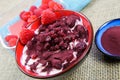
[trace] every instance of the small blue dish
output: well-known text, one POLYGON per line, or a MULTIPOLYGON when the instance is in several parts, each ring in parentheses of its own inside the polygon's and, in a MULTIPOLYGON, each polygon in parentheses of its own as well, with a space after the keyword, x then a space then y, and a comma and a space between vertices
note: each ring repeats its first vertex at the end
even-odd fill
POLYGON ((114 19, 107 22, 100 27, 97 31, 95 37, 95 43, 98 49, 104 54, 114 58, 120 59, 120 56, 116 55, 114 55, 103 48, 101 41, 102 36, 105 31, 112 27, 116 26, 120 26, 120 18, 116 18, 118 19, 114 19))

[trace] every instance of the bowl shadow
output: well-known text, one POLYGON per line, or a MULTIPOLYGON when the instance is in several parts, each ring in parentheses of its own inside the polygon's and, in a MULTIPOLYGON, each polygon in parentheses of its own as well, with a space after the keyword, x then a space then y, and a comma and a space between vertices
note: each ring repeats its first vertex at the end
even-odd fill
POLYGON ((120 59, 106 55, 98 49, 96 45, 95 46, 95 41, 94 41, 92 49, 94 50, 94 53, 95 57, 93 57, 99 61, 107 63, 115 63, 113 64, 120 62, 120 59))

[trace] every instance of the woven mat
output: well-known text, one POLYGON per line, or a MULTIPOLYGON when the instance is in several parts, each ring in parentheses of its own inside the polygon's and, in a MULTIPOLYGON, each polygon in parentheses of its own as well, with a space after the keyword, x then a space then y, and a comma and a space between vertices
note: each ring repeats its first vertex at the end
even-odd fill
MULTIPOLYGON (((50 79, 51 80, 120 80, 120 61, 115 61, 105 57, 96 47, 94 42, 93 40, 93 44, 91 49, 88 55, 84 61, 84 62, 78 65, 68 73, 65 74, 58 78, 50 79)), ((82 9, 82 13, 86 15, 90 20, 93 26, 94 31, 94 35, 95 34, 98 28, 105 22, 112 19, 116 18, 120 18, 120 0, 92 0, 92 1, 83 11, 82 9)), ((18 68, 16 64, 15 59, 13 55, 9 54, 9 51, 8 51, 1 46, 1 43, 0 45, 0 80, 40 80, 42 79, 37 79, 27 76, 21 72, 18 68)), ((23 0, 1 0, 0 3, 0 26, 1 26, 7 22, 14 17, 14 16, 19 14, 19 12, 25 8, 27 7, 25 6, 29 6, 35 1, 33 0, 29 0, 29 1, 27 4, 23 3, 22 5, 18 6, 22 1, 23 0)))

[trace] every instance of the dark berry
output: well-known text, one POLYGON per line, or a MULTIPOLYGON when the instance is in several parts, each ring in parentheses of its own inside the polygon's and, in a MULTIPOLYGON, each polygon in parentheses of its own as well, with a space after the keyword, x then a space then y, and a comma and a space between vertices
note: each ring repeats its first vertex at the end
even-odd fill
POLYGON ((82 41, 80 42, 76 45, 76 51, 80 52, 80 53, 84 51, 87 46, 85 42, 82 41))
POLYGON ((87 31, 84 26, 80 25, 78 25, 76 26, 76 30, 78 33, 80 38, 84 38, 88 35, 87 32, 87 31))
POLYGON ((57 59, 52 59, 51 62, 53 67, 57 69, 61 69, 62 68, 62 64, 61 60, 57 59))
POLYGON ((43 56, 43 60, 44 58, 45 60, 49 58, 53 53, 51 52, 44 52, 42 56, 43 56))
POLYGON ((68 26, 69 24, 70 29, 71 28, 75 25, 76 19, 79 19, 79 17, 75 15, 72 15, 68 16, 66 22, 68 26))

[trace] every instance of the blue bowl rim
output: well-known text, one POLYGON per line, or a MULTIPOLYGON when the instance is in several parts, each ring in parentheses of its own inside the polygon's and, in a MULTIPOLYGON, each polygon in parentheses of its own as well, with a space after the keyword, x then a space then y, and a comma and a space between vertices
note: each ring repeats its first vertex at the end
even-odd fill
POLYGON ((103 33, 108 29, 115 26, 120 26, 120 22, 119 25, 115 25, 111 26, 109 24, 114 22, 115 21, 120 21, 120 18, 115 18, 117 19, 113 19, 106 22, 101 26, 100 27, 97 31, 95 35, 95 44, 100 51, 104 54, 111 57, 119 58, 120 60, 120 56, 117 55, 113 55, 107 51, 103 48, 100 40, 102 36, 103 33), (108 27, 108 25, 109 25, 109 26, 108 27), (101 32, 102 32, 102 33, 101 34, 101 32), (99 41, 98 42, 98 40, 99 40, 99 41))

